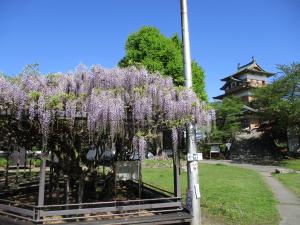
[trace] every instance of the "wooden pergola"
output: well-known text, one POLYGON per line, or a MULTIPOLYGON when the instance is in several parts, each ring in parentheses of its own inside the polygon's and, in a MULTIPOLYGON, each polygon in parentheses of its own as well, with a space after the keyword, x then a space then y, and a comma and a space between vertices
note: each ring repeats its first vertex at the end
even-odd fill
MULTIPOLYGON (((129 190, 138 193, 138 199, 114 199, 103 201, 82 202, 82 197, 75 203, 57 204, 51 204, 45 203, 46 192, 51 193, 52 189, 54 157, 51 153, 50 158, 44 148, 41 155, 41 162, 38 180, 25 184, 21 187, 14 188, 9 185, 9 163, 7 163, 5 174, 5 184, 3 189, 0 193, 0 214, 19 219, 21 221, 25 220, 32 223, 43 223, 51 221, 67 221, 71 222, 91 218, 97 219, 102 218, 96 224, 152 224, 154 223, 167 224, 181 223, 190 221, 191 215, 187 213, 182 202, 182 197, 180 191, 180 165, 178 152, 173 152, 174 190, 172 193, 141 181, 141 175, 136 179, 121 181, 123 186, 129 190), (14 201, 5 199, 9 196, 26 192, 33 192, 38 193, 36 204, 21 203, 21 200, 14 201), (49 178, 47 175, 47 164, 49 164, 49 178)), ((69 176, 64 176, 63 181, 66 185, 64 198, 68 199, 70 184, 69 176)), ((11 113, 9 109, 0 111, 0 115, 1 119, 11 119, 11 113)), ((81 114, 76 114, 75 121, 85 120, 87 115, 81 114)), ((83 187, 79 182, 78 186, 79 192, 83 193, 83 187)), ((65 118, 64 112, 61 112, 58 118, 65 118)), ((0 221, 7 221, 6 217, 1 216, 0 221)), ((141 162, 137 161, 138 168, 141 168, 141 162)), ((7 152, 7 157, 9 156, 9 152, 7 152)))

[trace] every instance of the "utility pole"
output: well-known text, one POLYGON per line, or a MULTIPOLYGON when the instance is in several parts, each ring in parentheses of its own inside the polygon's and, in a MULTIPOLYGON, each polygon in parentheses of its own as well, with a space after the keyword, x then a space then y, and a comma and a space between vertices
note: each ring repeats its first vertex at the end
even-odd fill
MULTIPOLYGON (((187 159, 188 179, 187 204, 187 208, 189 209, 191 214, 193 217, 190 225, 201 225, 200 196, 200 192, 198 170, 198 161, 200 158, 198 154, 197 154, 195 126, 193 122, 189 122, 187 126, 187 139, 188 155, 187 159)), ((190 45, 189 32, 188 21, 187 4, 187 0, 180 0, 181 6, 181 23, 182 29, 183 51, 183 57, 185 77, 185 86, 190 89, 192 89, 192 75, 191 60, 190 45)))

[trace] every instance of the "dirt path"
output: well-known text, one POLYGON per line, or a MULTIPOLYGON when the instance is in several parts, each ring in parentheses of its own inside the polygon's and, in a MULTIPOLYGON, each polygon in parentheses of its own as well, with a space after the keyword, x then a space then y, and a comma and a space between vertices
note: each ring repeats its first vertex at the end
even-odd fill
POLYGON ((252 169, 258 171, 262 175, 266 182, 270 187, 274 195, 278 201, 277 207, 281 218, 280 225, 296 225, 300 224, 300 199, 293 193, 284 186, 276 179, 270 174, 275 171, 276 166, 266 166, 247 164, 241 164, 226 160, 205 160, 200 162, 202 163, 215 164, 219 163, 228 165, 237 166, 245 168, 252 169))

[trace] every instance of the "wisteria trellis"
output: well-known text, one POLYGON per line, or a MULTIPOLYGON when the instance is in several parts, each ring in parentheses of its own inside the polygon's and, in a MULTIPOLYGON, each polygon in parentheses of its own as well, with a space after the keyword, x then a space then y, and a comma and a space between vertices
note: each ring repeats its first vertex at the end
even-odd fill
POLYGON ((214 111, 207 109, 206 104, 198 99, 193 91, 180 87, 174 86, 171 78, 149 73, 145 69, 127 68, 120 68, 106 69, 96 66, 89 68, 80 64, 73 72, 42 75, 36 73, 24 72, 17 78, 10 80, 0 77, 0 110, 9 109, 18 121, 27 120, 38 125, 38 132, 47 140, 52 134, 52 128, 63 112, 64 119, 68 121, 69 132, 71 133, 77 117, 81 115, 86 117, 87 124, 86 129, 89 136, 89 145, 96 148, 100 138, 114 142, 119 138, 128 139, 132 148, 139 152, 140 158, 144 158, 148 140, 156 137, 156 134, 164 129, 171 129, 173 143, 178 141, 178 129, 183 128, 187 122, 194 122, 201 126, 210 127, 211 122, 214 118, 214 111))

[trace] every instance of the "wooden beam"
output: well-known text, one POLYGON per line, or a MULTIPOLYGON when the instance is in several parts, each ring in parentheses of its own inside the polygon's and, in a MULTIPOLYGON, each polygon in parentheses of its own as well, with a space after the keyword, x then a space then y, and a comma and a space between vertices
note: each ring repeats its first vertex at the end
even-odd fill
POLYGON ((44 155, 45 153, 42 154, 42 159, 40 167, 40 174, 39 187, 38 202, 38 206, 44 206, 45 187, 45 179, 46 173, 45 175, 46 169, 46 156, 44 155))

